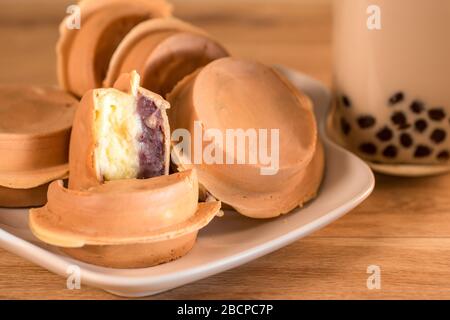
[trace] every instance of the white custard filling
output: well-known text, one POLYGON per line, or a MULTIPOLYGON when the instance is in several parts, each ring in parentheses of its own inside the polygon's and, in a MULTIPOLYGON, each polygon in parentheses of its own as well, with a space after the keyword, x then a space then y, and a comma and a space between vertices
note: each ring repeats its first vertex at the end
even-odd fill
POLYGON ((96 143, 94 156, 97 173, 99 180, 107 181, 136 178, 139 172, 139 143, 138 138, 142 131, 142 122, 136 110, 137 106, 136 98, 133 96, 114 89, 100 90, 96 100, 95 111, 95 139, 96 143))

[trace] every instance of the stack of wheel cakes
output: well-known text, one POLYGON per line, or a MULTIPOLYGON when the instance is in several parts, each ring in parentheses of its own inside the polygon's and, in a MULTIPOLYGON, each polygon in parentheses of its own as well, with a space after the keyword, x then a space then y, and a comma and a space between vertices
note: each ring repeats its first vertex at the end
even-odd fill
MULTIPOLYGON (((0 160, 0 205, 14 207, 36 207, 30 210, 30 228, 39 239, 84 262, 114 268, 136 268, 149 267, 183 257, 194 245, 199 231, 222 213, 221 209, 233 209, 248 217, 262 219, 286 214, 314 198, 320 186, 324 169, 324 153, 318 134, 311 101, 274 69, 257 62, 230 57, 226 49, 203 30, 171 17, 172 7, 163 0, 86 0, 80 2, 82 28, 71 30, 66 28, 69 17, 62 21, 57 49, 59 89, 34 86, 23 87, 9 86, 0 87, 0 148, 4 156, 0 160), (194 137, 197 123, 201 123, 201 134, 211 129, 224 135, 229 129, 244 130, 277 130, 279 139, 267 145, 267 154, 276 154, 277 169, 270 174, 261 174, 267 164, 258 161, 249 163, 236 161, 211 164, 192 162, 177 147, 177 141, 171 139, 172 131, 180 129, 194 137)), ((215 152, 229 157, 226 148, 218 144, 215 152)), ((209 144, 204 144, 201 151, 205 151, 209 144)))

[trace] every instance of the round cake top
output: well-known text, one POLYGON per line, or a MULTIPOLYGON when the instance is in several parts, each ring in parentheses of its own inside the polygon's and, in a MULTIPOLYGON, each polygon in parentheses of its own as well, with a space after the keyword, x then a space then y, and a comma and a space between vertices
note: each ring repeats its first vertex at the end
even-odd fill
MULTIPOLYGON (((120 75, 131 70, 138 70, 143 78, 144 87, 147 82, 146 78, 155 79, 151 81, 162 82, 167 77, 176 79, 175 83, 198 68, 203 66, 213 59, 229 56, 226 50, 222 46, 203 30, 175 18, 155 18, 141 23, 131 30, 121 42, 112 57, 104 84, 105 87, 112 86, 120 75), (189 56, 187 52, 195 52, 197 56, 206 57, 202 60, 189 56), (186 41, 186 34, 192 38, 186 41), (199 47, 199 38, 203 42, 199 47), (146 77, 147 70, 150 74, 146 77), (193 65, 195 69, 191 70, 193 65)), ((148 88, 158 93, 154 88, 148 88)))
POLYGON ((316 145, 317 131, 315 120, 310 101, 293 87, 279 74, 271 68, 259 63, 233 58, 225 58, 212 62, 199 73, 194 83, 192 100, 197 117, 207 129, 218 129, 224 131, 228 129, 265 129, 269 131, 273 129, 279 129, 279 153, 281 166, 289 166, 304 161, 308 163, 314 153, 316 145))
POLYGON ((49 134, 69 129, 72 125, 75 108, 78 102, 75 98, 61 90, 53 87, 16 85, 0 85, 0 134, 37 135, 49 134))

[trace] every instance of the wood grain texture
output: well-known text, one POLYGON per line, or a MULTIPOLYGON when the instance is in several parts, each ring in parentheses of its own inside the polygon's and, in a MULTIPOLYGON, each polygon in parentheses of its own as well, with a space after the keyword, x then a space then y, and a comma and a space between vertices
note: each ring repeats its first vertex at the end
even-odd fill
MULTIPOLYGON (((337 222, 307 238, 244 266, 152 298, 157 299, 338 299, 450 298, 450 175, 419 179, 401 179, 378 175, 375 192, 365 203, 337 222), (370 291, 366 286, 368 265, 379 265, 382 271, 382 290, 370 291)), ((176 0, 175 5, 178 16, 206 29, 227 46, 237 56, 253 58, 266 63, 280 63, 308 73, 331 86, 331 13, 330 0, 176 0)), ((0 5, 0 38, 2 45, 0 56, 0 82, 41 83, 51 84, 56 82, 54 46, 57 38, 57 26, 70 0, 1 0, 0 5)), ((96 289, 85 287, 77 291, 65 290, 65 280, 10 253, 0 250, 0 298, 49 299, 110 299, 115 297, 96 289)))

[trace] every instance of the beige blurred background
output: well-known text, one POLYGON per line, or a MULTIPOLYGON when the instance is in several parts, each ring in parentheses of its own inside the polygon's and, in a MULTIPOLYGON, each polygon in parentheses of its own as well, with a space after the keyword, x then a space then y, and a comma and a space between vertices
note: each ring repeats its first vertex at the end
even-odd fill
MULTIPOLYGON (((234 55, 255 59, 267 63, 288 65, 312 75, 329 84, 330 80, 330 22, 331 10, 329 9, 331 0, 248 0, 244 1, 238 0, 171 0, 175 7, 175 15, 204 28, 222 42, 234 55), (311 60, 312 55, 315 59, 311 60)), ((56 84, 55 55, 54 47, 58 37, 57 26, 65 15, 67 6, 77 2, 68 0, 0 0, 0 38, 1 42, 0 63, 0 82, 31 83, 56 84)))

